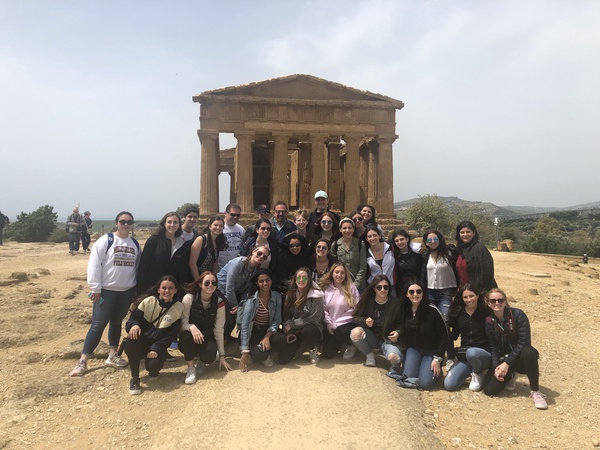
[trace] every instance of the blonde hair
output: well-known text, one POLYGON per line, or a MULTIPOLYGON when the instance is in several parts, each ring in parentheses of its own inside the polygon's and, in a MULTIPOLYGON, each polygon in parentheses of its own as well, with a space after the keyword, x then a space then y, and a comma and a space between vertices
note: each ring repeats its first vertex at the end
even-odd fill
POLYGON ((491 288, 485 295, 485 299, 486 305, 490 306, 489 305, 489 296, 494 293, 500 293, 504 297, 506 306, 508 308, 510 308, 507 295, 506 294, 502 289, 498 288, 491 288))
POLYGON ((341 290, 344 296, 346 302, 349 306, 353 307, 357 306, 355 300, 352 294, 352 282, 350 277, 350 273, 346 265, 342 262, 335 262, 331 267, 329 271, 320 279, 318 283, 321 290, 324 290, 332 284, 334 283, 333 277, 333 273, 336 268, 341 267, 345 270, 345 278, 341 286, 341 290))

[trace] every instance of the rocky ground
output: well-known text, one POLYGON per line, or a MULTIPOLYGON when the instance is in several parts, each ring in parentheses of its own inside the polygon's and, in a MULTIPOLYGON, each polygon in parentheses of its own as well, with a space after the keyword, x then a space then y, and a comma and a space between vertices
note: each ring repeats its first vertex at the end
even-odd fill
MULTIPOLYGON (((194 386, 184 386, 185 364, 181 355, 154 380, 142 378, 143 393, 139 396, 128 395, 129 371, 104 367, 107 347, 103 342, 90 363, 91 370, 81 379, 67 376, 79 354, 92 315, 85 280, 87 255, 69 256, 66 244, 7 244, 0 248, 0 343, 3 349, 0 359, 0 448, 282 448, 444 448, 591 448, 600 444, 596 349, 600 336, 597 325, 600 297, 599 262, 583 265, 569 258, 494 252, 498 283, 507 291, 511 304, 526 311, 531 321, 533 343, 540 351, 541 389, 547 396, 549 410, 537 411, 530 400, 526 377, 521 377, 516 390, 494 399, 465 389, 451 394, 439 388, 428 393, 398 388, 385 374, 385 363, 381 360, 377 369, 364 367, 359 356, 349 363, 338 359, 311 366, 306 355, 294 364, 269 368, 253 365, 247 374, 219 372, 213 364, 194 386)), ((227 349, 230 362, 236 368, 239 352, 233 345, 227 349)))

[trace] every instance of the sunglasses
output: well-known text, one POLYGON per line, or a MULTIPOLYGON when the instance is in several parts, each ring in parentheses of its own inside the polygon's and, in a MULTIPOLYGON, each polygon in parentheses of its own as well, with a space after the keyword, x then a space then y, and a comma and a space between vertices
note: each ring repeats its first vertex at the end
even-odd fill
POLYGON ((363 217, 357 217, 352 220, 355 222, 359 222, 363 221, 363 217))
POLYGON ((386 284, 387 285, 378 285, 375 287, 378 291, 382 291, 383 290, 388 291, 390 288, 390 286, 386 284))
POLYGON ((134 221, 132 220, 119 220, 118 223, 122 225, 133 225, 134 221))
POLYGON ((308 277, 306 276, 296 276, 296 280, 299 281, 308 281, 308 277))
POLYGON ((254 254, 259 258, 264 259, 268 258, 268 255, 265 255, 262 251, 258 251, 254 254))
POLYGON ((258 229, 263 231, 267 230, 270 231, 271 229, 271 227, 261 227, 258 229))
POLYGON ((433 238, 429 238, 425 241, 428 243, 437 242, 439 242, 439 238, 437 237, 433 238))
POLYGON ((327 251, 328 249, 328 247, 326 246, 318 245, 314 248, 316 248, 316 250, 323 250, 327 251))
POLYGON ((237 218, 239 218, 241 215, 241 213, 228 213, 230 217, 237 218))
POLYGON ((320 222, 322 223, 320 224, 325 225, 333 225, 333 221, 329 220, 328 221, 324 220, 320 222))
POLYGON ((504 298, 495 299, 497 298, 491 298, 488 300, 490 304, 494 304, 499 303, 497 304, 502 304, 506 301, 505 300, 504 298))
POLYGON ((205 281, 203 284, 203 286, 207 287, 211 285, 213 286, 217 286, 217 281, 205 281))
POLYGON ((415 295, 415 294, 419 295, 423 293, 422 289, 409 289, 408 292, 411 295, 415 295))
POLYGON ((301 244, 291 244, 290 243, 289 248, 300 248, 301 246, 301 244))

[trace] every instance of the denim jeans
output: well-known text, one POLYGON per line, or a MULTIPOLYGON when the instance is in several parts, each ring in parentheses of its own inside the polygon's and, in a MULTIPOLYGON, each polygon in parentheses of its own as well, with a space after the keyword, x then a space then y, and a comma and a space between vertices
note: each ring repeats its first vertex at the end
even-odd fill
MULTIPOLYGON (((353 340, 354 345, 365 355, 371 353, 373 349, 380 349, 387 360, 389 360, 389 355, 393 353, 399 355, 399 361, 402 361, 402 352, 398 346, 390 342, 388 342, 378 339, 374 332, 369 327, 362 327, 364 331, 364 334, 362 338, 358 340, 353 340)), ((391 365, 398 365, 399 363, 394 363, 391 365)))
POLYGON ((79 249, 80 233, 78 232, 69 232, 69 249, 71 252, 74 251, 79 251, 79 249))
POLYGON ((82 353, 87 355, 92 354, 100 341, 107 324, 109 324, 108 339, 110 347, 118 347, 120 341, 122 328, 122 322, 132 302, 135 292, 135 287, 125 291, 120 292, 101 289, 101 297, 104 299, 102 303, 96 302, 93 307, 92 318, 92 322, 85 339, 82 353))
POLYGON ((433 362, 434 351, 409 347, 406 352, 406 357, 404 361, 404 367, 403 374, 407 377, 407 381, 417 385, 424 390, 429 390, 434 386, 436 379, 431 368, 432 360, 433 362))
POLYGON ((466 352, 467 361, 458 361, 453 365, 444 380, 444 386, 447 391, 454 391, 459 390, 471 372, 481 375, 484 370, 488 369, 491 363, 491 354, 487 351, 483 349, 475 347, 470 347, 466 352))
POLYGON ((447 323, 448 315, 452 301, 454 295, 456 290, 455 288, 446 288, 442 289, 427 289, 427 297, 432 304, 437 307, 444 317, 444 319, 447 323))

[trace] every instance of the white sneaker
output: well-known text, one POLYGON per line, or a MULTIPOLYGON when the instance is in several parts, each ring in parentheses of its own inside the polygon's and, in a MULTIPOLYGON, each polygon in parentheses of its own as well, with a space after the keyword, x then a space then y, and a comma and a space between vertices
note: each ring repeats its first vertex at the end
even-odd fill
POLYGON ((349 360, 353 359, 356 353, 357 349, 353 344, 350 344, 346 349, 342 357, 345 360, 349 360))
POLYGON ((518 376, 519 375, 515 372, 513 372, 512 377, 505 385, 505 389, 509 391, 512 391, 516 389, 516 384, 518 376))
POLYGON ((310 362, 314 364, 318 363, 319 361, 318 352, 316 348, 312 349, 310 349, 309 352, 310 362))
POLYGON ((376 367, 376 363, 375 356, 373 352, 370 353, 366 355, 366 360, 365 365, 369 367, 376 367))
POLYGON ((274 363, 271 357, 271 356, 267 356, 269 357, 264 361, 263 360, 263 365, 267 367, 271 367, 275 364, 274 363))
POLYGON ((193 366, 187 368, 185 379, 185 384, 187 385, 191 385, 196 383, 196 368, 193 366))
POLYGON ((473 372, 471 374, 471 380, 469 386, 469 390, 476 392, 481 390, 484 377, 484 375, 482 374, 477 374, 473 372))
POLYGON ((543 394, 539 391, 531 391, 530 394, 530 398, 532 398, 534 402, 535 407, 538 409, 547 409, 548 407, 547 403, 545 399, 545 395, 543 394))
POLYGON ((105 362, 106 365, 111 367, 120 368, 124 367, 128 365, 128 361, 123 358, 116 353, 115 354, 109 355, 106 361, 105 362))

